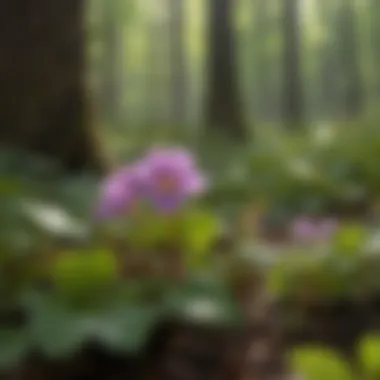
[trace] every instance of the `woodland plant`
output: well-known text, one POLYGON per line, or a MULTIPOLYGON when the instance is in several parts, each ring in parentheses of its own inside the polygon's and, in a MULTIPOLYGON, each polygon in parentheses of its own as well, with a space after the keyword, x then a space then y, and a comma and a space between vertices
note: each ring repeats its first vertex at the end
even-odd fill
MULTIPOLYGON (((206 178, 198 169, 195 160, 189 152, 178 148, 162 149, 153 149, 141 160, 118 170, 106 180, 101 190, 96 216, 101 225, 107 227, 107 223, 116 221, 124 233, 125 249, 131 257, 142 257, 147 254, 146 264, 151 265, 154 261, 155 254, 163 253, 168 254, 179 264, 185 265, 187 261, 201 261, 207 260, 208 253, 219 234, 219 221, 214 214, 206 211, 199 206, 198 198, 206 191, 206 178)), ((161 262, 165 259, 160 255, 161 262)), ((181 273, 183 268, 177 268, 181 273)))
POLYGON ((300 379, 311 380, 318 380, 322 379, 331 380, 377 380, 380 376, 380 364, 379 360, 380 352, 380 337, 375 334, 362 337, 358 343, 356 349, 356 363, 350 363, 336 352, 326 347, 309 345, 297 347, 290 354, 290 360, 293 371, 298 375, 300 379), (352 370, 355 366, 356 370, 352 370), (360 368, 359 372, 356 368, 360 368))
POLYGON ((270 290, 277 299, 292 304, 295 312, 308 306, 332 304, 343 299, 355 303, 365 301, 377 296, 380 289, 378 281, 380 270, 380 247, 378 241, 378 231, 360 225, 343 223, 337 224, 327 220, 315 225, 308 219, 298 219, 293 227, 294 233, 297 238, 291 246, 284 249, 280 257, 274 261, 268 272, 268 285, 270 290))
MULTIPOLYGON (((32 255, 33 268, 38 268, 31 273, 21 274, 10 304, 18 306, 23 311, 24 319, 19 325, 0 323, 0 363, 3 368, 16 365, 30 352, 35 350, 50 358, 71 357, 86 343, 95 341, 107 349, 137 354, 146 347, 153 332, 160 323, 167 320, 178 320, 195 322, 212 326, 234 326, 242 322, 241 309, 234 294, 230 276, 226 276, 227 270, 232 270, 232 263, 218 258, 217 243, 220 236, 220 221, 217 215, 206 208, 202 201, 210 185, 190 152, 180 148, 154 148, 144 157, 117 170, 104 180, 100 187, 98 198, 94 206, 91 238, 68 249, 49 243, 36 254, 32 255)), ((9 280, 2 284, 6 294, 11 284, 9 280)), ((17 255, 19 251, 13 250, 11 255, 17 255)))
POLYGON ((352 217, 362 220, 372 211, 372 206, 377 202, 380 185, 380 179, 377 164, 379 155, 380 135, 377 123, 365 123, 361 125, 345 126, 341 128, 334 126, 329 127, 331 136, 325 141, 317 136, 324 130, 317 126, 309 131, 303 131, 296 135, 282 134, 276 133, 263 139, 251 151, 251 156, 249 163, 250 182, 246 185, 251 187, 251 192, 263 197, 276 213, 284 213, 291 217, 297 213, 316 213, 325 215, 344 216, 352 217))

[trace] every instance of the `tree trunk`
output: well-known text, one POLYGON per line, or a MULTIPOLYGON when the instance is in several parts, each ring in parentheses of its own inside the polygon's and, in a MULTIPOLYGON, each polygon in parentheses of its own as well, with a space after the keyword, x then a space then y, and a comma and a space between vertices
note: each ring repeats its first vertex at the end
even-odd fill
POLYGON ((283 111, 284 123, 288 129, 293 129, 301 127, 304 121, 304 108, 302 82, 300 47, 299 3, 299 0, 283 0, 283 21, 284 45, 283 90, 283 111))
POLYGON ((317 107, 320 115, 324 120, 328 120, 336 116, 337 106, 337 102, 339 98, 338 91, 337 73, 339 72, 339 68, 337 64, 336 53, 336 38, 331 37, 335 34, 336 27, 335 16, 337 10, 335 6, 331 4, 331 0, 320 0, 318 4, 318 15, 324 31, 324 38, 318 53, 320 61, 316 85, 318 90, 318 105, 317 107))
POLYGON ((73 171, 86 169, 98 171, 102 167, 89 125, 88 108, 84 80, 85 66, 84 25, 84 2, 79 0, 52 1, 48 0, 25 1, 21 0, 3 0, 0 7, 0 44, 2 51, 0 63, 0 141, 6 145, 29 150, 55 159, 67 169, 73 171))
POLYGON ((164 41, 164 36, 167 37, 167 26, 161 19, 153 17, 147 20, 146 31, 146 42, 145 49, 146 59, 145 74, 144 105, 142 110, 145 115, 145 122, 146 126, 154 126, 166 124, 167 108, 167 92, 164 93, 166 80, 165 71, 166 60, 164 41))
POLYGON ((370 16, 371 28, 371 47, 375 70, 373 74, 374 85, 373 86, 373 94, 376 100, 380 100, 380 75, 379 71, 380 61, 380 46, 379 42, 380 38, 380 4, 378 0, 373 0, 370 4, 369 8, 372 12, 370 16))
POLYGON ((184 0, 169 0, 169 10, 170 14, 169 29, 170 48, 171 100, 171 122, 176 125, 183 125, 186 121, 186 107, 187 103, 186 78, 186 66, 184 31, 184 0))
POLYGON ((126 21, 122 19, 123 14, 121 0, 109 0, 103 2, 102 6, 103 10, 102 14, 103 32, 103 76, 102 101, 103 115, 107 122, 116 123, 121 122, 123 107, 123 74, 124 52, 124 36, 122 23, 126 21))
POLYGON ((237 69, 235 51, 235 44, 233 36, 232 8, 233 0, 209 0, 210 4, 209 15, 209 45, 208 49, 209 55, 209 60, 207 69, 208 79, 208 87, 206 97, 206 101, 205 118, 207 127, 214 128, 220 131, 224 131, 230 135, 240 139, 246 137, 246 130, 243 118, 237 79, 236 77, 237 69))
POLYGON ((253 53, 254 57, 253 61, 256 71, 254 87, 254 97, 256 100, 257 105, 258 117, 265 120, 271 119, 273 115, 274 98, 272 88, 271 77, 273 73, 271 60, 268 51, 268 45, 270 34, 270 29, 272 25, 270 11, 270 5, 267 0, 256 0, 253 4, 254 27, 253 30, 253 41, 255 41, 255 48, 253 53))
POLYGON ((351 0, 341 0, 337 23, 338 31, 338 42, 337 47, 341 78, 341 105, 342 112, 345 117, 357 117, 362 113, 364 105, 364 97, 362 77, 358 45, 358 37, 354 4, 351 0))

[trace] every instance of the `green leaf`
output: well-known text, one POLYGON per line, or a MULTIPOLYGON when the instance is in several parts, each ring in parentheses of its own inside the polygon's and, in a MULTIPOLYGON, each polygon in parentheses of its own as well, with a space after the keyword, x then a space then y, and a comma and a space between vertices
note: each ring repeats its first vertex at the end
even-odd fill
POLYGON ((358 351, 359 356, 361 364, 363 367, 365 374, 369 377, 376 376, 380 376, 380 335, 369 335, 362 338, 359 344, 358 351))
POLYGON ((292 254, 286 254, 275 263, 268 271, 267 282, 268 289, 275 295, 282 297, 289 297, 300 300, 316 301, 320 300, 325 301, 330 297, 341 296, 349 287, 352 282, 352 267, 348 265, 346 261, 329 255, 321 254, 310 255, 311 252, 296 252, 292 254))
POLYGON ((301 284, 302 280, 306 278, 305 273, 309 273, 312 268, 315 267, 315 260, 304 252, 293 252, 291 253, 287 253, 282 257, 280 257, 268 271, 267 282, 268 289, 276 295, 283 295, 296 290, 301 284))
POLYGON ((303 346, 293 350, 290 356, 291 360, 292 370, 307 380, 352 380, 353 378, 348 365, 338 354, 324 347, 303 346))
POLYGON ((140 218, 134 219, 132 223, 128 227, 128 234, 127 236, 129 244, 138 248, 152 248, 168 242, 173 233, 173 224, 171 218, 161 215, 148 214, 150 215, 143 214, 140 218))
POLYGON ((56 301, 48 297, 34 297, 31 301, 30 333, 33 344, 49 357, 58 358, 68 357, 74 354, 79 349, 83 342, 84 338, 79 331, 76 319, 74 315, 56 301))
POLYGON ((274 266, 269 269, 267 276, 267 284, 268 290, 272 293, 277 296, 282 295, 286 290, 286 275, 285 268, 279 264, 275 264, 274 266))
POLYGON ((111 349, 116 350, 122 350, 131 353, 139 353, 145 348, 154 330, 162 316, 162 309, 153 305, 149 306, 138 305, 133 305, 125 306, 119 309, 109 312, 104 318, 100 319, 98 327, 94 330, 98 337, 99 341, 111 349))
POLYGON ((340 228, 336 235, 334 239, 334 248, 341 254, 347 256, 355 256, 361 252, 361 249, 366 242, 367 237, 367 233, 364 227, 359 225, 347 225, 340 228))
POLYGON ((227 326, 240 324, 242 321, 241 309, 225 285, 220 281, 210 278, 198 277, 189 280, 169 293, 166 300, 166 306, 169 312, 178 317, 198 323, 227 326))
POLYGON ((116 280, 118 273, 118 266, 116 258, 114 254, 106 249, 98 249, 91 251, 77 251, 60 253, 52 268, 52 274, 55 285, 59 292, 66 295, 72 295, 86 293, 95 293, 94 296, 96 296, 96 292, 101 290, 102 287, 112 284, 116 280))
POLYGON ((32 340, 34 344, 50 357, 61 358, 74 355, 81 346, 87 342, 97 341, 111 350, 133 353, 139 353, 146 345, 154 329, 162 316, 162 308, 152 305, 147 306, 136 304, 124 305, 120 301, 112 306, 84 311, 73 310, 48 297, 37 297, 32 304, 32 315, 30 327, 32 340))
POLYGON ((188 264, 191 266, 196 266, 203 263, 204 254, 208 253, 212 248, 220 232, 220 226, 219 221, 213 214, 198 210, 191 210, 184 215, 181 226, 180 245, 184 248, 188 255, 188 264))
POLYGON ((25 216, 39 229, 53 236, 68 237, 78 237, 80 238, 87 237, 89 232, 88 226, 70 214, 64 209, 54 204, 46 204, 35 200, 31 201, 24 201, 22 205, 25 216))
POLYGON ((3 197, 11 195, 13 195, 16 193, 22 193, 22 183, 18 180, 14 178, 9 178, 5 177, 7 178, 0 178, 0 195, 3 197))
POLYGON ((29 346, 29 338, 25 330, 0 329, 0 369, 15 367, 24 357, 27 353, 29 346))

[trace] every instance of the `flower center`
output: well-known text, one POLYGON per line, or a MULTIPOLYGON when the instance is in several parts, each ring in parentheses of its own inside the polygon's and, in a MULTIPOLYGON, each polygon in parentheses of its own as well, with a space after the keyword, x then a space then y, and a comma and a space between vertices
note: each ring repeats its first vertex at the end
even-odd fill
POLYGON ((178 182, 173 176, 165 174, 166 175, 160 175, 157 180, 157 186, 159 191, 163 193, 169 193, 175 190, 178 186, 178 182))

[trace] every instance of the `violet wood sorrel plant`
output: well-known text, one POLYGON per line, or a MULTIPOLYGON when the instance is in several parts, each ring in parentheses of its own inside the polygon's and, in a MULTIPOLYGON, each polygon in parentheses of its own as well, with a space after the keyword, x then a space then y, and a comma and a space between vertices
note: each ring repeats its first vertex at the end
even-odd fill
POLYGON ((167 149, 155 148, 139 161, 118 170, 105 181, 99 205, 99 217, 107 218, 130 211, 135 207, 146 205, 159 212, 172 212, 183 206, 191 198, 202 194, 206 189, 207 184, 205 176, 198 170, 195 160, 188 151, 178 148, 167 149))
POLYGON ((199 168, 193 155, 184 148, 154 148, 138 161, 126 165, 112 173, 100 185, 98 198, 94 205, 94 226, 91 241, 67 247, 53 245, 38 260, 38 279, 44 279, 44 286, 31 286, 18 297, 27 317, 23 326, 11 329, 0 324, 0 373, 3 366, 16 365, 32 350, 36 350, 48 357, 60 358, 73 356, 85 343, 95 341, 108 350, 138 353, 147 346, 152 333, 161 322, 167 320, 182 320, 210 324, 234 324, 241 321, 239 308, 234 298, 223 266, 215 254, 216 244, 219 237, 219 220, 215 213, 206 209, 201 199, 210 187, 209 181, 199 168), (115 223, 120 228, 121 235, 114 236, 110 232, 115 223))
POLYGON ((198 200, 206 191, 209 184, 204 173, 200 172, 194 157, 186 150, 179 148, 154 148, 144 157, 138 161, 121 168, 107 178, 102 187, 96 213, 97 219, 105 225, 109 221, 119 220, 124 228, 125 242, 130 252, 140 254, 145 251, 163 252, 180 255, 186 264, 200 264, 200 260, 205 259, 219 234, 219 223, 215 215, 200 207, 198 200))
MULTIPOLYGON (((99 223, 106 226, 116 220, 120 223, 124 243, 123 250, 118 253, 124 277, 127 281, 142 279, 153 285, 155 295, 161 304, 168 306, 172 313, 188 318, 202 318, 209 321, 219 322, 236 320, 239 311, 228 289, 227 279, 214 254, 220 234, 220 222, 215 213, 206 209, 201 200, 211 186, 208 179, 198 166, 195 157, 188 151, 179 147, 161 147, 152 149, 142 158, 115 171, 102 184, 95 214, 99 223)), ((144 292, 140 292, 139 297, 144 297, 144 292)))

